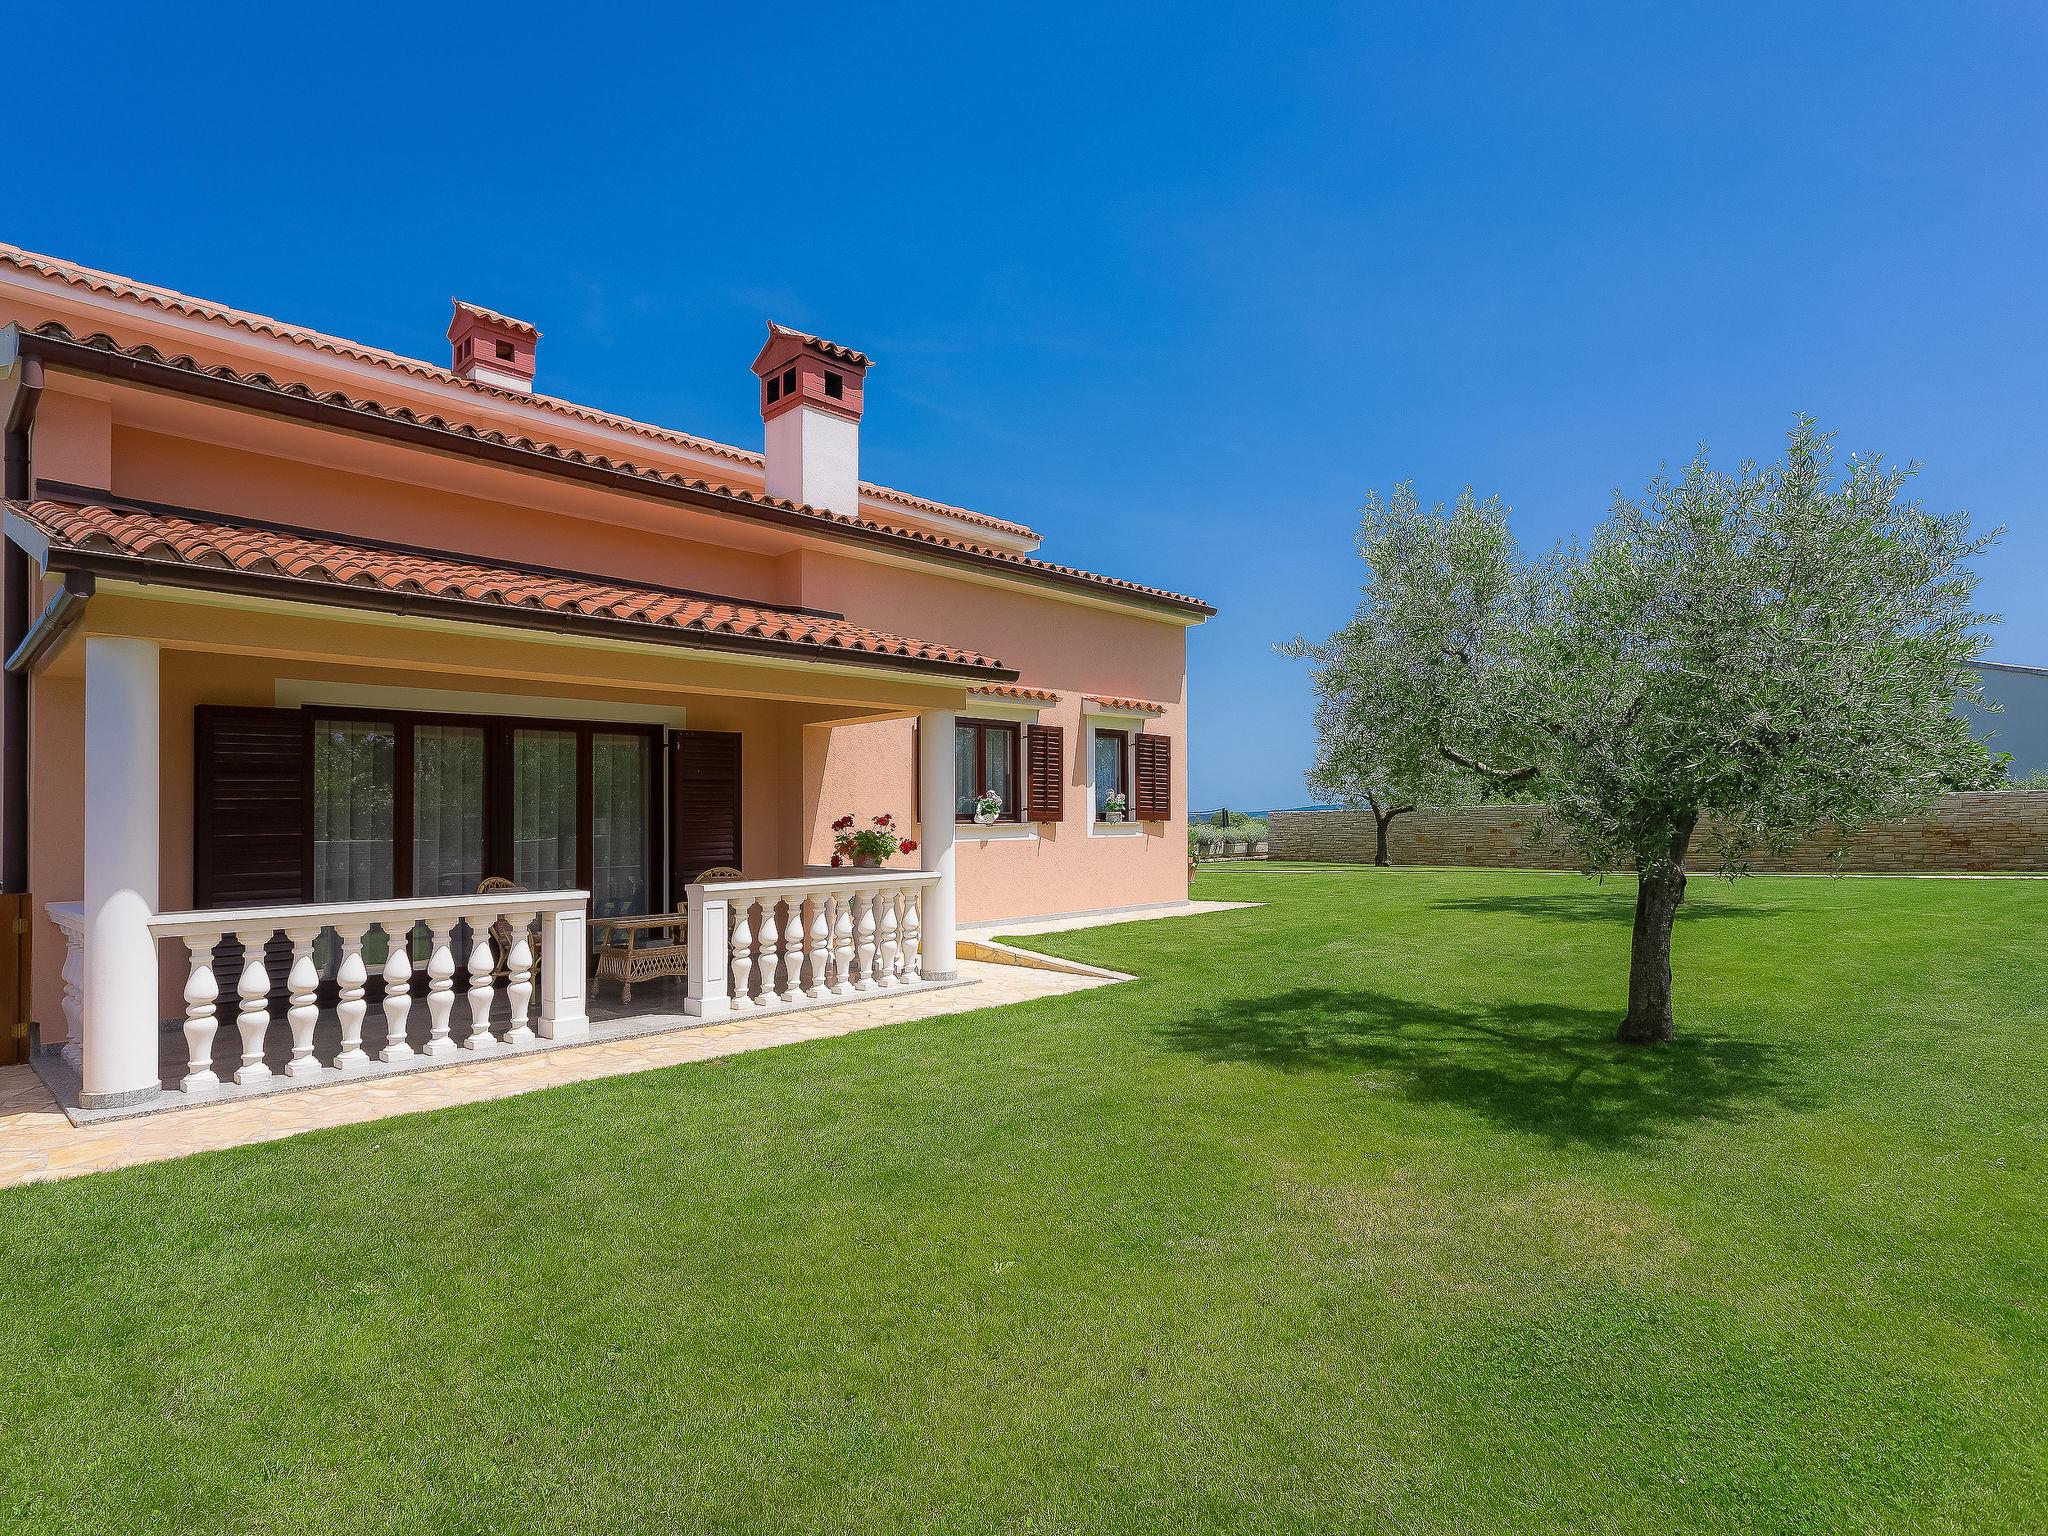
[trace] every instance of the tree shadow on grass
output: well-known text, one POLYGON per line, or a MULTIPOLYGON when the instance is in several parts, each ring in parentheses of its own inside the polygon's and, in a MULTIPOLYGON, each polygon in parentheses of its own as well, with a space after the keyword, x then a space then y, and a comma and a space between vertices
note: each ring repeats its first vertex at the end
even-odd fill
POLYGON ((1810 1103, 1784 1051, 1759 1042, 1684 1027, 1677 1043, 1648 1049, 1613 1043, 1617 1013, 1541 1003, 1509 1003, 1481 1008, 1450 1007, 1363 989, 1304 987, 1239 1000, 1167 1019, 1160 1028, 1169 1045, 1212 1061, 1250 1063, 1285 1072, 1348 1072, 1384 1080, 1413 1102, 1461 1107, 1507 1129, 1543 1137, 1555 1144, 1637 1151, 1648 1149, 1686 1123, 1740 1121, 1766 1109, 1799 1109, 1810 1103))
MULTIPOLYGON (((1533 892, 1504 892, 1442 897, 1430 903, 1437 909, 1489 915, 1508 915, 1549 919, 1562 922, 1597 922, 1627 926, 1634 915, 1635 892, 1632 881, 1626 884, 1618 880, 1606 884, 1533 892)), ((1783 903, 1726 903, 1693 899, 1679 905, 1679 923, 1707 919, 1774 917, 1787 909, 1783 903)))

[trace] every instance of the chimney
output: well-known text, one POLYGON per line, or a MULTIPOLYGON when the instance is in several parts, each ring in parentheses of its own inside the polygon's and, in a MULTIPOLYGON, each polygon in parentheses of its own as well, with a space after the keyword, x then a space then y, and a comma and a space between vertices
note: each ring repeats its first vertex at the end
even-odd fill
POLYGON ((532 325, 457 299, 447 335, 452 347, 451 370, 464 380, 511 390, 532 392, 537 345, 541 333, 532 325))
POLYGON ((768 494, 850 517, 858 515, 858 437, 865 375, 871 360, 858 351, 770 322, 768 339, 752 365, 760 381, 765 443, 765 486, 768 494))

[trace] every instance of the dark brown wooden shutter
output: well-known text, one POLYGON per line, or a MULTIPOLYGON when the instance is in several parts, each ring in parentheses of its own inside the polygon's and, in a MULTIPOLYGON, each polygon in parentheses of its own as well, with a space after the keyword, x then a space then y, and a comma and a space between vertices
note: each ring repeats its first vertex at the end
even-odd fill
POLYGON ((1025 819, 1040 822, 1059 821, 1063 816, 1064 761, 1062 727, 1032 723, 1026 725, 1024 743, 1026 794, 1025 819))
POLYGON ((684 886, 708 868, 719 866, 741 867, 741 736, 735 732, 681 731, 671 737, 671 841, 673 890, 679 900, 684 886))
POLYGON ((307 716, 296 710, 200 705, 195 720, 193 904, 199 908, 295 904, 312 900, 309 732, 307 716))
MULTIPOLYGON (((312 901, 310 727, 306 714, 296 710, 200 705, 195 714, 193 905, 198 908, 286 905, 312 901)), ((214 948, 214 969, 225 1011, 232 1003, 244 963, 243 945, 227 941, 214 948)), ((294 955, 291 941, 279 934, 264 946, 272 1003, 282 1001, 294 955)))
POLYGON ((1137 819, 1148 821, 1171 819, 1171 743, 1167 737, 1140 733, 1135 739, 1136 769, 1135 805, 1137 819))

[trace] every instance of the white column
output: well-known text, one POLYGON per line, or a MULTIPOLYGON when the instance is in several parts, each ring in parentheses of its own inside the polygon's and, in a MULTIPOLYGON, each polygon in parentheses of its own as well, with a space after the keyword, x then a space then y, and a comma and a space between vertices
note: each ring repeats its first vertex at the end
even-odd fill
POLYGON ((85 643, 84 923, 85 927, 83 1087, 79 1104, 88 1108, 133 1104, 153 1097, 160 1091, 157 950, 147 925, 158 905, 159 819, 159 657, 154 642, 111 636, 89 636, 85 643))
POLYGON ((954 711, 923 711, 919 723, 920 778, 919 839, 922 871, 941 876, 922 899, 920 928, 921 979, 950 981, 957 973, 955 944, 956 898, 954 711))
POLYGON ((705 895, 700 885, 687 887, 687 923, 688 969, 685 1011, 688 1016, 709 1018, 722 1017, 730 1011, 728 960, 730 911, 726 898, 705 895))
POLYGON ((587 904, 570 910, 549 909, 542 916, 540 975, 541 1007, 540 1035, 550 1041, 586 1038, 590 1030, 586 999, 586 973, 588 952, 587 904))

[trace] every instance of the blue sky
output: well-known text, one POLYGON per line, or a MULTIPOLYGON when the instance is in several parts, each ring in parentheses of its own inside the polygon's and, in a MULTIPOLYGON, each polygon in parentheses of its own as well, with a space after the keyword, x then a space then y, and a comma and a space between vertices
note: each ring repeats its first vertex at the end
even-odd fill
POLYGON ((760 442, 748 366, 768 314, 873 353, 862 467, 869 477, 1034 524, 1050 557, 1202 594, 1223 612, 1191 638, 1194 803, 1298 804, 1311 747, 1305 677, 1270 644, 1340 624, 1356 597, 1355 512, 1365 490, 1411 476, 1427 498, 1499 490, 1531 544, 1590 528, 1612 496, 1705 442, 1724 459, 1773 454, 1797 409, 1839 429, 1844 445, 1923 461, 1922 495, 2009 531, 1985 566, 1984 606, 2005 613, 1994 656, 2048 664, 2048 530, 2039 508, 2048 462, 2048 10, 2037 5, 1088 7, 989 11, 791 4, 673 10, 639 25, 562 7, 436 13, 271 6, 166 30, 161 9, 29 7, 8 22, 20 107, 1 238, 399 349, 438 357, 452 292, 539 323, 544 388, 739 443, 760 442))

